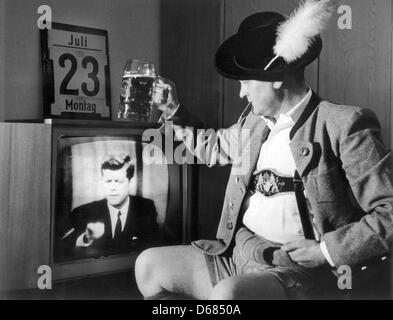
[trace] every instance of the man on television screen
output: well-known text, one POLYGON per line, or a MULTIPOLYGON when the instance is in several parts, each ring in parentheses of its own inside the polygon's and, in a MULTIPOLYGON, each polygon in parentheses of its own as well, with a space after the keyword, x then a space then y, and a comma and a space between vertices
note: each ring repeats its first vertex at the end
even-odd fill
POLYGON ((139 249, 148 246, 158 234, 158 229, 156 221, 157 214, 153 200, 151 200, 129 194, 130 184, 134 175, 135 167, 129 155, 123 153, 116 156, 108 156, 101 165, 101 171, 103 188, 105 195, 105 199, 93 202, 77 207, 72 211, 70 219, 75 231, 72 240, 74 246, 78 248, 89 248, 90 251, 101 250, 109 251, 111 253, 119 251, 126 251, 134 249, 139 249))

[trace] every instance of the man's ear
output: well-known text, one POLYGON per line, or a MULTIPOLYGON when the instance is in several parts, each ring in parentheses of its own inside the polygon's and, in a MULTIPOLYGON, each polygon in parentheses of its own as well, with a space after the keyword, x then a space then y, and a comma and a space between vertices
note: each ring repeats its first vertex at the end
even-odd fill
POLYGON ((277 82, 273 82, 273 88, 276 90, 280 90, 282 88, 283 82, 284 81, 275 81, 277 82))

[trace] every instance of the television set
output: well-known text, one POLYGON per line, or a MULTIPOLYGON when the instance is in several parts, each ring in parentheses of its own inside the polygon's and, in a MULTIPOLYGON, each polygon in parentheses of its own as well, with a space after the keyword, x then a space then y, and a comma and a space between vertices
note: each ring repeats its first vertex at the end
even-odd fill
POLYGON ((153 246, 180 245, 191 242, 193 226, 192 203, 193 168, 189 165, 183 165, 164 161, 170 152, 143 139, 144 130, 152 129, 155 125, 130 123, 125 121, 107 121, 54 119, 41 123, 1 123, 2 137, 0 143, 4 155, 0 170, 4 175, 0 188, 2 192, 0 203, 4 209, 1 213, 3 224, 2 229, 7 235, 8 243, 2 251, 1 281, 6 289, 35 288, 40 274, 36 272, 42 264, 51 266, 53 282, 116 272, 124 270, 132 270, 136 258, 143 250, 153 246), (108 168, 103 165, 118 156, 132 169, 132 174, 126 178, 126 200, 129 209, 122 209, 117 205, 110 202, 110 197, 116 200, 119 196, 117 191, 108 194, 105 185, 116 180, 106 176, 117 172, 117 168, 108 168), (143 162, 144 153, 147 149, 158 161, 143 162), (93 240, 84 241, 91 231, 98 232, 93 240), (122 222, 117 230, 117 219, 122 222), (119 240, 119 230, 124 237, 119 240))
POLYGON ((140 252, 152 246, 179 245, 187 243, 191 235, 191 211, 189 195, 192 170, 188 166, 166 162, 165 146, 153 145, 143 137, 144 131, 152 127, 148 125, 134 125, 124 122, 93 121, 86 127, 83 120, 79 123, 63 121, 54 121, 52 145, 53 154, 52 175, 52 250, 51 260, 55 280, 115 271, 132 268, 134 260, 140 252), (119 241, 115 241, 115 225, 116 217, 110 219, 110 211, 116 213, 108 197, 114 196, 115 200, 120 196, 102 185, 108 184, 102 165, 107 158, 125 156, 133 168, 132 179, 125 181, 129 206, 128 215, 122 225, 124 234, 119 241), (85 231, 84 226, 94 227, 98 222, 106 229, 104 234, 90 246, 78 246, 76 239, 83 237, 82 233, 75 235, 78 229, 80 233, 85 231), (149 161, 144 161, 146 148, 149 148, 149 161), (82 220, 82 228, 78 228, 75 219, 82 220))

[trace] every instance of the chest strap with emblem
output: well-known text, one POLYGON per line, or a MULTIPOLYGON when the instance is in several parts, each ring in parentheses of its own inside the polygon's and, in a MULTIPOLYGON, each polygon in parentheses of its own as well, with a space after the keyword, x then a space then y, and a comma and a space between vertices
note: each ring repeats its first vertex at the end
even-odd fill
POLYGON ((276 195, 280 193, 294 192, 295 190, 293 180, 295 179, 292 177, 284 177, 279 175, 275 172, 271 170, 262 170, 257 174, 253 176, 250 187, 250 192, 253 193, 259 192, 260 193, 267 197, 271 197, 276 195))
POLYGON ((253 176, 249 189, 250 193, 254 194, 258 192, 262 194, 266 197, 272 197, 278 194, 283 193, 294 192, 296 197, 297 204, 305 238, 311 240, 315 240, 315 236, 309 214, 305 196, 304 195, 304 188, 303 183, 297 171, 294 177, 284 177, 271 170, 263 170, 253 176))

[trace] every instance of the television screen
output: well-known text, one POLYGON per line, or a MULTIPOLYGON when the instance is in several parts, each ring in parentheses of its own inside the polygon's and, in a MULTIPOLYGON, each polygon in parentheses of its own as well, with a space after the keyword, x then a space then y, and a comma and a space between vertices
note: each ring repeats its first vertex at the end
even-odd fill
POLYGON ((173 191, 173 176, 170 165, 165 164, 163 152, 155 146, 153 152, 158 161, 143 161, 143 152, 147 145, 134 137, 73 137, 61 136, 58 140, 57 151, 54 238, 54 262, 59 263, 90 258, 100 258, 118 254, 137 253, 149 247, 168 244, 182 244, 183 223, 180 203, 173 204, 173 191))

